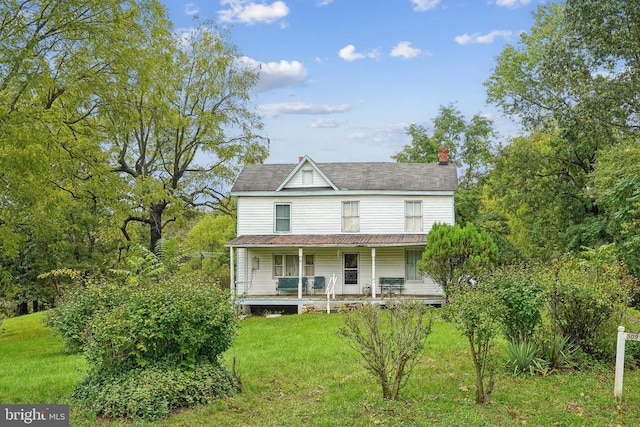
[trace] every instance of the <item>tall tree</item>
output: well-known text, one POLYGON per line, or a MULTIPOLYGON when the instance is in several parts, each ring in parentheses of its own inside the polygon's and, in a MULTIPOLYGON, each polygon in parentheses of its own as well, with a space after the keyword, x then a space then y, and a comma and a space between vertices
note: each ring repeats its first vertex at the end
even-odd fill
POLYGON ((485 175, 490 167, 495 143, 496 133, 490 119, 477 114, 467 121, 454 104, 446 106, 440 106, 439 113, 432 121, 432 128, 431 133, 426 127, 416 124, 411 124, 407 129, 407 133, 411 136, 412 140, 410 144, 403 147, 403 150, 391 157, 399 162, 405 162, 425 163, 438 161, 438 150, 440 146, 448 146, 450 159, 462 169, 461 185, 466 188, 471 186, 485 175))
POLYGON ((253 133, 261 128, 259 117, 249 107, 249 91, 258 79, 257 73, 241 67, 236 50, 222 34, 205 25, 187 34, 171 44, 154 37, 140 53, 138 64, 127 73, 119 76, 118 88, 102 111, 105 116, 103 145, 109 150, 112 168, 130 188, 126 198, 129 213, 123 220, 121 230, 129 241, 129 223, 138 222, 149 228, 149 249, 154 250, 166 225, 179 219, 189 209, 204 207, 225 210, 225 190, 244 164, 264 161, 267 155, 267 141, 253 133))

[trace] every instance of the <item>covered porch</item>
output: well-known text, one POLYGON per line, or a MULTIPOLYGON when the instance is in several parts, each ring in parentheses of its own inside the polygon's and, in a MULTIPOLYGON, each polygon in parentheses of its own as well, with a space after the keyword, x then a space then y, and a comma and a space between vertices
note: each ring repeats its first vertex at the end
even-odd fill
POLYGON ((229 242, 231 265, 231 293, 236 298, 251 302, 250 306, 265 305, 278 305, 272 302, 278 298, 285 305, 304 305, 306 301, 311 304, 326 298, 327 291, 336 296, 337 300, 351 299, 355 301, 377 301, 381 303, 388 297, 403 297, 426 298, 430 303, 437 304, 442 300, 442 290, 430 278, 419 273, 416 265, 426 244, 426 236, 422 234, 386 234, 374 235, 352 234, 333 235, 263 235, 241 236, 229 242))

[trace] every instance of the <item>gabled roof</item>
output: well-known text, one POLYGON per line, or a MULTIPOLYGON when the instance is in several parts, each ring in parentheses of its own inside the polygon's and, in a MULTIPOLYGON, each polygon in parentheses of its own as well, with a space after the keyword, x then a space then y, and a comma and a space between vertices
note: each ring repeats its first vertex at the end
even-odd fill
POLYGON ((309 164, 322 178, 333 190, 339 190, 327 176, 323 173, 312 159, 307 156, 305 156, 294 168, 285 179, 278 187, 275 191, 279 191, 283 189, 300 169, 306 164, 309 164))
MULTIPOLYGON (((399 191, 455 191, 458 187, 456 167, 453 163, 442 165, 435 163, 359 162, 335 163, 314 163, 310 158, 305 157, 323 176, 339 190, 368 191, 372 190, 399 191)), ((296 164, 269 164, 247 165, 240 174, 231 190, 232 193, 249 192, 265 192, 288 191, 283 188, 304 162, 304 160, 296 164)))

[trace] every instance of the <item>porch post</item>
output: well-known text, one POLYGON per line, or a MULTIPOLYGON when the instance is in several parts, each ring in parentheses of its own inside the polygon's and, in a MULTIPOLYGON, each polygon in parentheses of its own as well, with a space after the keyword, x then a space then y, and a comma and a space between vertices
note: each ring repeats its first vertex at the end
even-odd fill
POLYGON ((231 298, 235 298, 235 268, 234 251, 234 247, 230 246, 230 286, 231 298))
POLYGON ((376 299, 376 284, 375 280, 376 266, 376 248, 372 246, 371 250, 372 268, 372 278, 371 293, 372 299, 376 299))
POLYGON ((302 299, 302 286, 303 266, 303 248, 299 247, 298 253, 299 257, 299 267, 298 288, 298 299, 302 299))

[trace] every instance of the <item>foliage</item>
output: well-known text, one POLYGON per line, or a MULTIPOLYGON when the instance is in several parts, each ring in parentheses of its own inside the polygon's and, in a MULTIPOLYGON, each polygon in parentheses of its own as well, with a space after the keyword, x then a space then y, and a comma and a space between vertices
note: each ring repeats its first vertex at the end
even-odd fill
POLYGON ((135 242, 131 244, 123 259, 124 267, 119 269, 112 269, 110 272, 123 279, 126 284, 132 286, 138 285, 142 283, 149 283, 156 282, 169 275, 176 273, 180 265, 185 262, 187 258, 187 254, 181 249, 177 238, 163 239, 158 242, 155 253, 135 242))
POLYGON ((178 275, 158 284, 140 288, 128 294, 128 298, 107 310, 97 311, 91 321, 85 352, 86 359, 95 367, 113 371, 125 371, 159 364, 191 371, 199 364, 207 362, 216 362, 221 354, 230 347, 235 335, 235 309, 226 294, 202 279, 183 275, 178 275))
POLYGON ((574 344, 578 346, 587 354, 600 360, 609 360, 614 356, 616 327, 621 321, 632 294, 634 282, 628 275, 623 264, 616 260, 612 245, 586 251, 583 258, 567 256, 554 263, 549 305, 549 312, 553 325, 574 344))
POLYGON ((459 225, 434 224, 427 236, 427 246, 418 265, 420 269, 432 277, 442 288, 447 298, 466 287, 469 281, 474 279, 485 269, 495 264, 497 257, 497 247, 491 238, 487 233, 478 231, 472 223, 467 223, 462 229, 459 225))
POLYGON ((559 334, 549 333, 536 336, 536 342, 538 346, 539 356, 545 363, 546 372, 551 372, 574 368, 579 364, 581 355, 579 347, 572 343, 569 338, 559 334))
POLYGON ((117 306, 127 300, 134 289, 125 287, 119 287, 101 280, 90 279, 85 283, 77 283, 66 290, 57 308, 46 312, 46 324, 59 333, 64 340, 67 351, 78 352, 86 350, 87 341, 91 333, 92 324, 95 314, 101 311, 107 311, 117 306))
POLYGON ((503 314, 505 310, 500 301, 497 292, 487 284, 479 282, 475 288, 454 294, 446 308, 449 314, 468 341, 470 354, 476 372, 476 388, 475 399, 477 404, 484 404, 489 402, 494 387, 495 373, 498 362, 498 357, 495 353, 496 341, 501 329, 503 314))
POLYGON ((510 368, 513 375, 527 375, 532 376, 538 373, 546 374, 546 362, 543 358, 539 357, 540 351, 535 342, 528 340, 519 340, 515 341, 509 341, 506 345, 505 350, 507 357, 507 363, 510 368))
POLYGON ((400 163, 428 163, 438 161, 438 150, 440 146, 447 146, 449 150, 450 160, 457 164, 463 171, 461 178, 462 186, 466 188, 479 181, 487 173, 492 161, 494 140, 496 136, 492 121, 481 115, 476 114, 468 122, 454 104, 446 106, 440 106, 438 115, 432 120, 433 128, 431 133, 422 125, 412 124, 408 127, 406 133, 411 136, 412 141, 410 145, 404 146, 402 151, 391 157, 400 163))
POLYGON ((507 340, 515 344, 532 340, 537 327, 542 323, 542 311, 545 307, 547 300, 545 283, 538 268, 527 268, 520 266, 512 266, 493 271, 486 279, 496 291, 501 302, 505 309, 503 317, 503 332, 507 340))
POLYGON ((185 268, 187 269, 199 271, 203 274, 214 277, 220 282, 220 286, 225 289, 229 288, 230 281, 229 272, 230 265, 229 250, 224 245, 236 235, 236 222, 234 217, 217 212, 206 214, 199 219, 187 233, 183 241, 183 245, 194 251, 200 252, 202 256, 194 257, 186 264, 185 268))
POLYGON ((141 60, 134 64, 129 72, 118 75, 117 82, 124 89, 107 95, 106 103, 112 108, 105 111, 102 142, 109 154, 111 168, 131 190, 122 196, 128 212, 120 227, 126 239, 130 239, 128 230, 131 223, 143 224, 149 232, 149 250, 154 251, 167 224, 183 220, 186 213, 201 207, 228 211, 224 192, 244 164, 262 162, 268 154, 266 140, 253 133, 262 127, 260 119, 248 105, 250 91, 259 78, 257 72, 242 66, 236 49, 222 32, 203 25, 181 36, 182 43, 176 43, 172 36, 165 38, 150 36, 140 48, 141 60))
POLYGON ((400 390, 405 386, 412 371, 418 363, 427 337, 431 331, 432 320, 428 312, 429 308, 420 302, 409 302, 389 303, 384 311, 378 304, 365 304, 350 312, 345 313, 344 326, 337 331, 344 338, 349 346, 355 350, 362 359, 365 368, 376 377, 382 389, 382 395, 384 399, 397 400, 400 390))
POLYGON ((112 418, 124 418, 154 420, 167 415, 174 409, 209 403, 218 398, 235 394, 237 385, 228 370, 218 363, 205 363, 197 366, 191 373, 172 367, 152 366, 114 375, 111 370, 93 370, 79 383, 74 392, 74 397, 81 405, 97 415, 112 418))
POLYGON ((640 277, 640 148, 636 142, 631 142, 599 154, 594 175, 594 189, 598 203, 606 210, 607 222, 607 230, 612 236, 618 252, 630 270, 636 277, 640 277))

